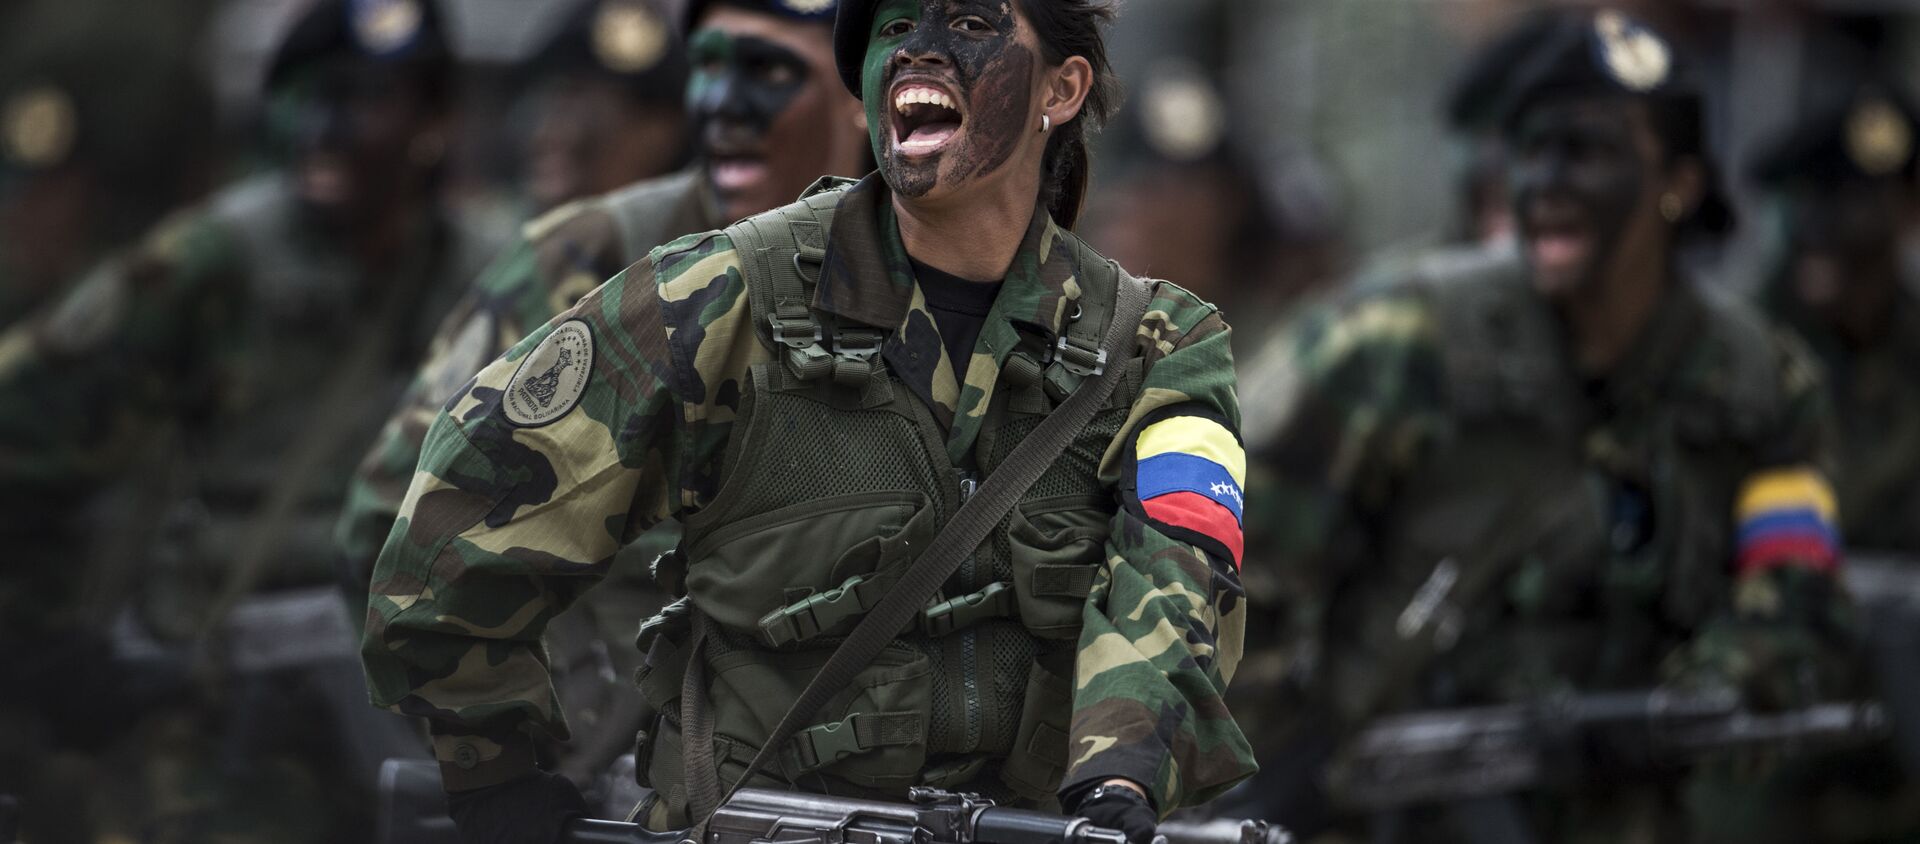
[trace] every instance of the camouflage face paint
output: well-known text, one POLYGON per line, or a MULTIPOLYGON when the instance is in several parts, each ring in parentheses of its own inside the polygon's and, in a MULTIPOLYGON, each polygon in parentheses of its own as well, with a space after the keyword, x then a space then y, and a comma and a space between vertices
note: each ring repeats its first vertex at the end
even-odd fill
POLYGON ((1035 55, 1015 38, 1019 26, 1011 0, 889 0, 875 15, 862 77, 863 96, 876 160, 887 183, 902 196, 924 196, 937 185, 951 187, 1004 166, 1027 129, 1035 55), (927 87, 952 95, 952 108, 918 103, 897 107, 894 100, 902 91, 927 87))
POLYGON ((1515 154, 1510 175, 1515 217, 1536 287, 1549 294, 1589 288, 1601 278, 1641 205, 1651 174, 1637 142, 1631 102, 1616 98, 1546 102, 1532 108, 1522 121, 1515 137, 1515 154))
POLYGON ((688 47, 693 70, 689 80, 687 103, 690 111, 703 130, 714 123, 731 123, 763 134, 802 89, 810 73, 804 58, 780 45, 753 36, 737 36, 715 29, 703 29, 693 35, 688 47))

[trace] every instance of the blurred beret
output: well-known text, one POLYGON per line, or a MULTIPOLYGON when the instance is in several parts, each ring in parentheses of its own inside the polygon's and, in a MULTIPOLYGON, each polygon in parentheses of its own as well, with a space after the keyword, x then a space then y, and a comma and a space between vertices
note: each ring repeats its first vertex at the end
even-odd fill
POLYGON ((712 7, 722 5, 758 13, 771 15, 804 23, 833 23, 836 7, 836 0, 689 0, 686 10, 685 28, 688 32, 697 27, 707 11, 712 7))
POLYGON ((577 4, 528 62, 528 74, 567 73, 606 77, 624 85, 633 99, 645 102, 678 103, 684 99, 688 70, 683 41, 664 10, 651 0, 594 0, 577 4))
POLYGON ((267 77, 269 89, 284 83, 292 72, 333 59, 350 59, 385 65, 423 76, 431 87, 443 88, 453 68, 443 17, 434 0, 319 0, 308 7, 276 49, 267 77))

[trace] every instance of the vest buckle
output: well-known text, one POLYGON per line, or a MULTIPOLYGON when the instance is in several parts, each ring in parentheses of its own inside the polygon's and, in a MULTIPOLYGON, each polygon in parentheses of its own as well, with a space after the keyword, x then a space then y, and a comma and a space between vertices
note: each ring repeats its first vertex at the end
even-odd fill
POLYGON ((860 588, 868 582, 863 575, 854 575, 838 587, 817 593, 799 601, 768 613, 758 623, 764 641, 776 648, 813 638, 841 623, 866 611, 869 605, 860 588))
POLYGON ((879 712, 875 713, 851 713, 841 721, 813 726, 800 731, 789 741, 787 765, 791 774, 810 772, 854 756, 884 747, 917 744, 925 739, 921 715, 916 712, 879 712))
POLYGON ((1097 347, 1088 348, 1077 343, 1067 336, 1062 334, 1056 340, 1053 357, 1054 361, 1071 373, 1082 378, 1097 377, 1103 373, 1108 362, 1108 351, 1097 347))
POLYGON ((991 618, 1010 617, 1017 611, 1016 593, 1010 583, 996 581, 978 591, 934 604, 922 612, 921 629, 928 636, 944 636, 991 618))
POLYGON ((819 323, 803 311, 800 315, 783 315, 777 311, 767 316, 773 339, 777 342, 792 349, 798 350, 817 345, 825 338, 819 323))

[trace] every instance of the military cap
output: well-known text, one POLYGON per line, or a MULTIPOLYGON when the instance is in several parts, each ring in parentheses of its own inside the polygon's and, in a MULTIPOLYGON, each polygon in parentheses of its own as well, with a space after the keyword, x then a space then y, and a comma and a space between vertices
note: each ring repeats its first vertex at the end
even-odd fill
POLYGON ((836 9, 836 0, 689 0, 684 17, 685 29, 689 31, 696 27, 709 9, 717 4, 780 17, 803 23, 833 23, 836 9))
POLYGON ((1792 128, 1761 143, 1745 165, 1753 181, 1775 187, 1799 177, 1827 183, 1892 178, 1911 179, 1916 172, 1915 127, 1920 125, 1920 115, 1908 94, 1889 77, 1870 69, 1856 68, 1843 71, 1843 77, 1809 92, 1800 105, 1792 128))
POLYGON ((1688 227, 1721 234, 1733 226, 1734 214, 1720 184, 1719 174, 1706 148, 1701 94, 1673 44, 1650 26, 1616 9, 1594 10, 1559 9, 1543 13, 1543 18, 1526 20, 1509 53, 1496 56, 1510 69, 1493 100, 1496 104, 1487 115, 1505 131, 1512 132, 1527 109, 1543 100, 1613 94, 1637 97, 1656 107, 1655 127, 1670 155, 1697 157, 1706 173, 1706 188, 1700 205, 1687 222, 1688 227))
POLYGON ((878 0, 846 0, 840 3, 834 24, 833 44, 837 68, 846 87, 857 98, 862 97, 861 74, 871 23, 878 0))
POLYGON ((624 84, 634 99, 651 102, 678 103, 684 99, 688 68, 683 42, 666 12, 653 0, 592 0, 577 4, 530 60, 527 70, 532 73, 577 73, 608 77, 624 84))
POLYGON ((126 8, 62 3, 39 3, 10 20, 15 28, 0 43, 0 173, 46 171, 77 161, 102 170, 108 181, 132 192, 175 175, 154 164, 155 156, 197 155, 205 151, 214 138, 212 94, 185 45, 185 32, 164 13, 138 4, 126 8))
POLYGON ((421 74, 436 91, 443 88, 453 68, 444 20, 434 0, 319 0, 308 7, 281 42, 270 64, 267 79, 269 88, 282 84, 293 71, 330 59, 349 58, 391 66, 421 74))
POLYGON ((1497 120, 1513 69, 1528 55, 1531 48, 1561 25, 1561 16, 1549 10, 1539 10, 1527 15, 1518 23, 1478 48, 1469 56, 1461 70, 1451 81, 1445 100, 1445 118, 1456 131, 1484 130, 1497 120))

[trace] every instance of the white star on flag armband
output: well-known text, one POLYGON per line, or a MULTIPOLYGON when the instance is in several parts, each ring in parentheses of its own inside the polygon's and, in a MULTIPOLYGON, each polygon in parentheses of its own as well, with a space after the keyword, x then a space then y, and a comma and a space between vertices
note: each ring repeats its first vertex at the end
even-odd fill
POLYGON ((1168 536, 1189 543, 1232 563, 1237 572, 1241 564, 1244 546, 1242 525, 1245 460, 1243 444, 1231 427, 1217 417, 1188 405, 1165 409, 1148 416, 1137 431, 1123 486, 1127 506, 1168 536))

